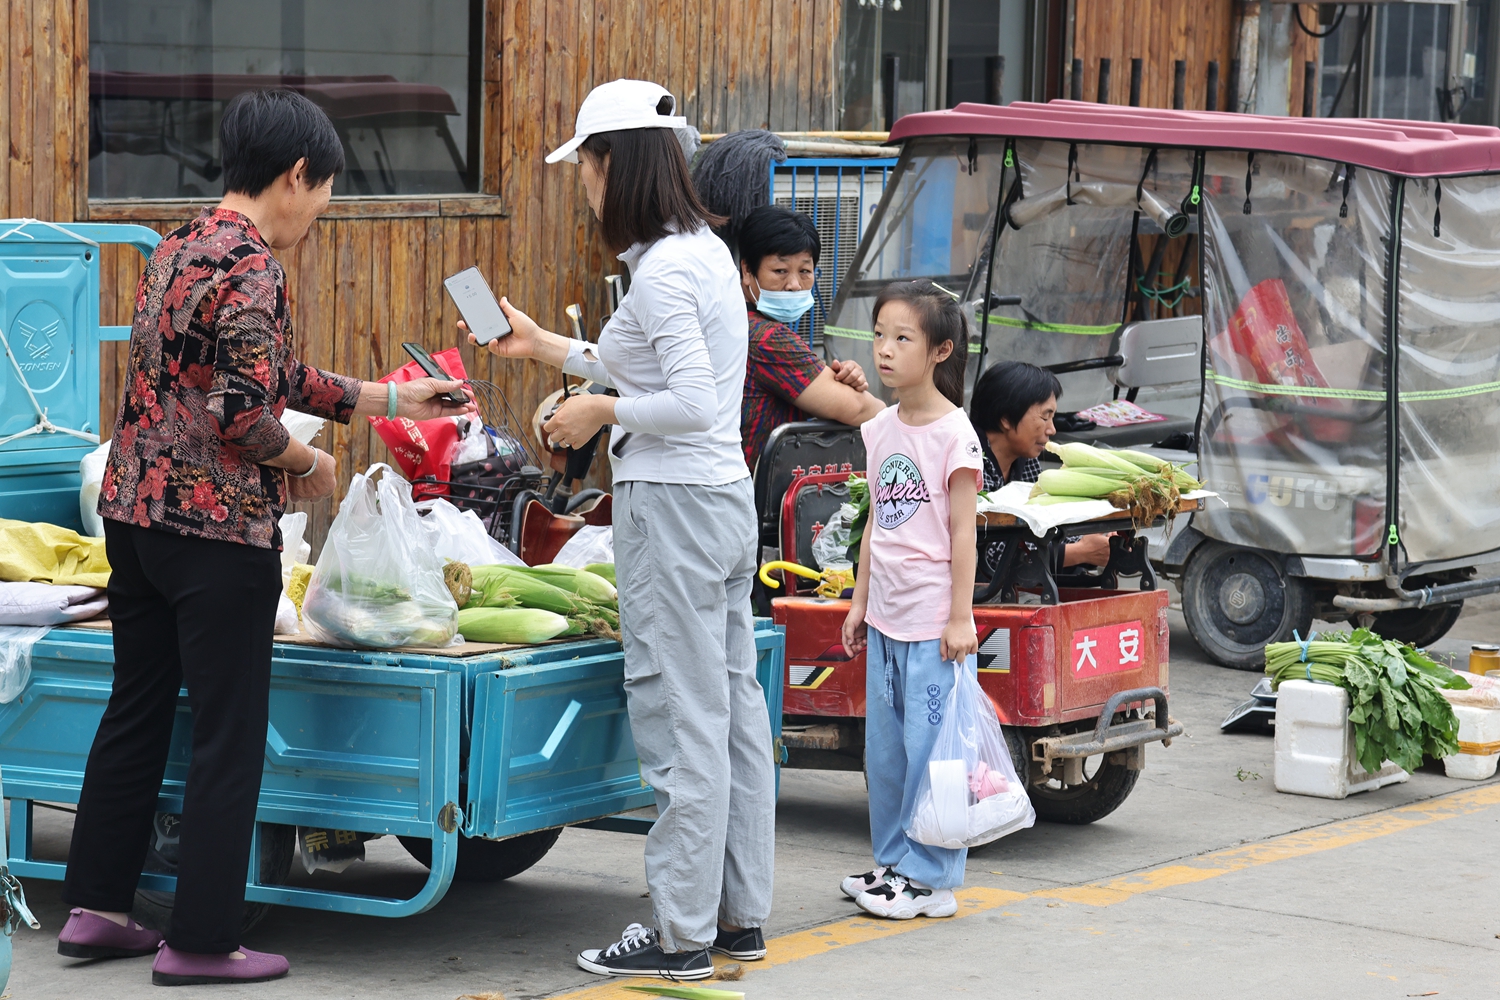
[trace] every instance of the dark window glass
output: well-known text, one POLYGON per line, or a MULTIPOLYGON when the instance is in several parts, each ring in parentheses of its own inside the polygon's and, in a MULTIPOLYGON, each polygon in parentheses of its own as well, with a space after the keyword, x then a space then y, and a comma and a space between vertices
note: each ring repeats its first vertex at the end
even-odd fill
POLYGON ((152 0, 125 4, 90 0, 90 196, 98 198, 193 198, 217 195, 222 189, 217 123, 228 100, 246 90, 283 87, 301 92, 327 112, 344 140, 347 167, 334 183, 335 195, 394 195, 477 191, 482 0, 275 0, 253 3, 225 0, 152 0))
POLYGON ((883 130, 899 116, 926 109, 928 0, 844 0, 841 127, 850 131, 883 130))

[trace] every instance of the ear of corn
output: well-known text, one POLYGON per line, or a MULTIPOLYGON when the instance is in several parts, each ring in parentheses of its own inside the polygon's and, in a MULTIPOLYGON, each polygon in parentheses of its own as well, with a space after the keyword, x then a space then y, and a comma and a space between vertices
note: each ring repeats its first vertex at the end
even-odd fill
POLYGON ((1077 496, 1059 496, 1041 493, 1028 500, 1029 504, 1044 506, 1069 503, 1087 502, 1097 498, 1077 496))
POLYGON ((1143 452, 1124 449, 1118 449, 1111 453, 1122 458, 1148 472, 1162 472, 1171 465, 1165 460, 1143 452))
POLYGON ((558 614, 544 610, 527 608, 481 608, 464 609, 458 612, 458 627, 461 634, 469 641, 504 643, 533 643, 545 641, 566 633, 570 626, 569 620, 558 614))
POLYGON ((1113 477, 1097 476, 1084 471, 1076 471, 1066 468, 1043 470, 1032 492, 1032 498, 1041 494, 1090 498, 1103 498, 1121 488, 1121 482, 1113 477))
POLYGON ((1139 466, 1113 452, 1077 442, 1066 443, 1048 442, 1047 450, 1059 456, 1066 468, 1086 471, 1091 468, 1101 468, 1112 469, 1129 474, 1138 474, 1141 470, 1139 466))
POLYGON ((585 570, 554 563, 533 567, 513 567, 516 571, 524 572, 562 589, 570 591, 598 604, 613 606, 617 600, 616 589, 613 584, 603 578, 585 570))
POLYGON ((612 585, 618 586, 616 576, 615 567, 615 563, 594 563, 584 567, 585 571, 592 573, 605 579, 612 585))
MULTIPOLYGON (((472 568, 473 593, 466 607, 502 607, 519 605, 523 608, 540 609, 564 616, 575 624, 582 623, 584 631, 612 639, 619 639, 619 615, 612 602, 608 604, 595 603, 580 595, 553 585, 540 578, 535 568, 504 565, 487 565, 472 568)), ((599 585, 607 586, 606 582, 596 576, 599 585)))

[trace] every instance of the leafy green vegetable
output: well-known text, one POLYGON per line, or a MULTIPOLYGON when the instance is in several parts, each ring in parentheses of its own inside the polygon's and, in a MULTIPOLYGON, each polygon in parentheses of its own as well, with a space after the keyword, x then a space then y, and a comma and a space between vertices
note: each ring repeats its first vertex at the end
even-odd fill
POLYGON ((860 547, 869 513, 869 491, 867 478, 851 474, 847 482, 850 498, 849 503, 855 508, 855 515, 850 524, 850 541, 847 551, 849 560, 854 563, 859 563, 860 547))
POLYGON ((1458 719, 1438 689, 1466 689, 1468 682, 1415 647, 1387 640, 1367 628, 1352 631, 1328 633, 1316 641, 1275 643, 1266 646, 1266 671, 1276 688, 1285 680, 1305 679, 1340 685, 1349 692, 1351 707, 1349 717, 1354 733, 1357 758, 1366 771, 1375 773, 1387 759, 1412 772, 1421 766, 1425 757, 1443 757, 1458 753, 1458 719))

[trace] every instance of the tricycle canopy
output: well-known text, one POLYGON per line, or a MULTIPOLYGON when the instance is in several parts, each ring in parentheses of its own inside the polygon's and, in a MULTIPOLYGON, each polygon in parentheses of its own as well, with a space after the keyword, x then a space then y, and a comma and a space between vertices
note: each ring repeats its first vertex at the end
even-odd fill
POLYGON ((1202 478, 1227 501, 1195 517, 1194 527, 1213 539, 1293 555, 1380 560, 1387 582, 1466 571, 1500 552, 1500 448, 1495 448, 1500 396, 1500 130, 1489 127, 1343 119, 1295 119, 1053 102, 996 108, 976 105, 903 117, 891 133, 904 149, 825 327, 830 351, 868 363, 874 296, 889 281, 929 277, 956 296, 972 319, 970 382, 989 364, 1011 357, 1053 367, 1065 388, 1061 406, 1070 412, 1123 396, 1161 417, 1155 437, 1197 450, 1202 478), (1143 385, 1120 380, 1122 338, 1138 323, 1201 315, 1201 374, 1188 382, 1143 385))

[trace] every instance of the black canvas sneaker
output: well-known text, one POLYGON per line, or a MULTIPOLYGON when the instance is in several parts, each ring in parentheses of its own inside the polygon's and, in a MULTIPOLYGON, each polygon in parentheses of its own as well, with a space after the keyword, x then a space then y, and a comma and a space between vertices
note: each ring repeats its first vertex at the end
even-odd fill
POLYGON ((652 977, 675 981, 705 979, 715 972, 708 949, 687 952, 667 953, 660 948, 657 930, 634 923, 625 928, 621 940, 603 949, 588 949, 577 955, 577 965, 586 971, 600 975, 652 977))
POLYGON ((768 954, 761 928, 749 928, 733 932, 719 927, 714 943, 710 947, 710 951, 741 961, 751 961, 763 959, 768 954))

